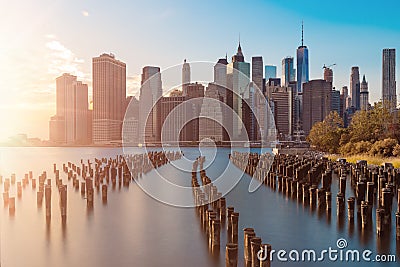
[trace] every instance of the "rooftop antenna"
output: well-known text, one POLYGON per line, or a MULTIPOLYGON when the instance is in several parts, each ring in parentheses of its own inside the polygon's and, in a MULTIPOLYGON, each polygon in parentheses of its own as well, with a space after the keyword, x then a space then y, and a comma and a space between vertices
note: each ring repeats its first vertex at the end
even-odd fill
POLYGON ((304 40, 303 35, 304 37, 304 24, 302 20, 302 33, 301 44, 303 47, 304 40))

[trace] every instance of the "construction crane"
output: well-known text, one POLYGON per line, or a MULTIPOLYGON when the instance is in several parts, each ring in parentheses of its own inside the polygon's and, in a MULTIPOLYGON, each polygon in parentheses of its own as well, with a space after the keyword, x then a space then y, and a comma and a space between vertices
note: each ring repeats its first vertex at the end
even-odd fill
POLYGON ((324 64, 322 68, 324 69, 329 68, 337 65, 335 64, 337 63, 333 63, 333 64, 327 66, 324 64))

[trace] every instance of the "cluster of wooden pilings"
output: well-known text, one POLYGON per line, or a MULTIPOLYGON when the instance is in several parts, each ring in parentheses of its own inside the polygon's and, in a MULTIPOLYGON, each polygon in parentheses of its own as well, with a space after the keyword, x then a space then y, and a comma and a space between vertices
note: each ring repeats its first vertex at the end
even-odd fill
POLYGON ((396 238, 400 241, 400 170, 393 168, 389 163, 382 166, 368 166, 366 160, 361 160, 354 164, 350 164, 344 161, 334 163, 326 158, 317 158, 309 156, 276 155, 271 165, 272 157, 268 155, 259 155, 255 153, 243 153, 235 151, 229 158, 233 164, 251 176, 260 180, 267 185, 286 195, 292 199, 319 210, 325 209, 329 217, 332 207, 332 195, 331 191, 332 173, 337 173, 339 191, 336 196, 336 210, 338 218, 344 218, 346 205, 346 185, 349 178, 354 196, 347 196, 347 214, 349 223, 354 223, 355 211, 361 219, 362 228, 366 229, 373 224, 372 216, 373 208, 376 208, 376 232, 379 237, 389 230, 391 226, 392 204, 397 192, 396 233, 396 238))
MULTIPOLYGON (((226 200, 218 190, 211 180, 206 174, 206 171, 202 168, 206 157, 199 157, 193 162, 192 177, 192 187, 196 209, 202 228, 207 236, 208 243, 211 253, 219 253, 220 249, 220 233, 226 224, 227 237, 225 251, 225 265, 228 267, 236 267, 238 263, 239 246, 238 248, 239 214, 232 206, 226 207, 226 200), (197 173, 199 173, 202 187, 198 181, 197 173)), ((270 266, 270 262, 271 244, 262 244, 261 238, 256 236, 253 228, 244 228, 244 258, 245 266, 249 267, 270 266)))
MULTIPOLYGON (((123 184, 128 187, 131 181, 138 178, 152 170, 160 167, 172 161, 180 159, 182 155, 181 151, 174 152, 153 151, 148 153, 124 156, 118 155, 114 158, 95 158, 94 162, 81 160, 79 166, 71 162, 63 163, 62 170, 67 178, 67 182, 72 181, 72 187, 83 196, 87 203, 88 208, 93 208, 94 196, 94 190, 101 191, 101 195, 103 203, 107 203, 108 189, 110 182, 113 187, 123 184)), ((44 198, 45 204, 45 209, 46 221, 49 222, 52 214, 51 200, 52 198, 52 190, 54 186, 58 189, 60 212, 63 224, 66 222, 67 214, 67 185, 63 184, 63 180, 60 176, 60 171, 54 163, 53 170, 55 184, 52 184, 52 179, 48 178, 48 173, 44 170, 38 178, 37 203, 38 208, 42 207, 44 198)), ((3 202, 5 207, 9 207, 10 216, 15 214, 15 197, 10 197, 10 187, 16 184, 18 198, 22 198, 22 189, 31 183, 32 189, 36 189, 37 185, 37 181, 33 176, 32 170, 28 172, 21 181, 16 181, 16 175, 12 173, 11 177, 4 180, 3 202)), ((0 175, 0 184, 3 184, 3 177, 0 175)))

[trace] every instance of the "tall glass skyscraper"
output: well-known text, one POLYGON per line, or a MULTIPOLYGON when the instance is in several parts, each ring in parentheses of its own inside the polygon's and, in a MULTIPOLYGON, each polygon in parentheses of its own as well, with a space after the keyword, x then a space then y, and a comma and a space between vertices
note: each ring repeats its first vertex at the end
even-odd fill
POLYGON ((296 80, 295 75, 294 62, 294 58, 292 57, 287 57, 282 60, 282 84, 285 86, 289 86, 289 83, 296 80))
POLYGON ((303 93, 303 84, 309 81, 309 57, 308 50, 307 46, 304 46, 303 31, 303 24, 302 26, 302 33, 301 46, 298 47, 297 52, 297 89, 299 93, 303 93))
POLYGON ((277 78, 277 67, 273 65, 266 65, 265 68, 265 80, 267 81, 271 78, 277 78))

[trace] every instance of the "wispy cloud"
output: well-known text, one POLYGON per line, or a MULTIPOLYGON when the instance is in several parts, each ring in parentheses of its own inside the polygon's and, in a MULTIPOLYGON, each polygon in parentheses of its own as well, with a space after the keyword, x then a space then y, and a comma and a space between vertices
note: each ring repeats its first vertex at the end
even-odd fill
POLYGON ((137 97, 139 96, 141 83, 141 76, 139 75, 130 75, 132 76, 127 76, 127 92, 129 95, 133 95, 137 97))
POLYGON ((87 80, 88 76, 82 70, 82 65, 84 62, 84 60, 79 58, 69 49, 62 44, 56 39, 51 39, 46 43, 46 47, 50 53, 47 54, 48 64, 48 74, 55 75, 60 75, 63 73, 69 73, 78 77, 83 80, 87 80))
POLYGON ((89 16, 89 12, 85 10, 84 9, 81 13, 84 17, 88 17, 89 16))

